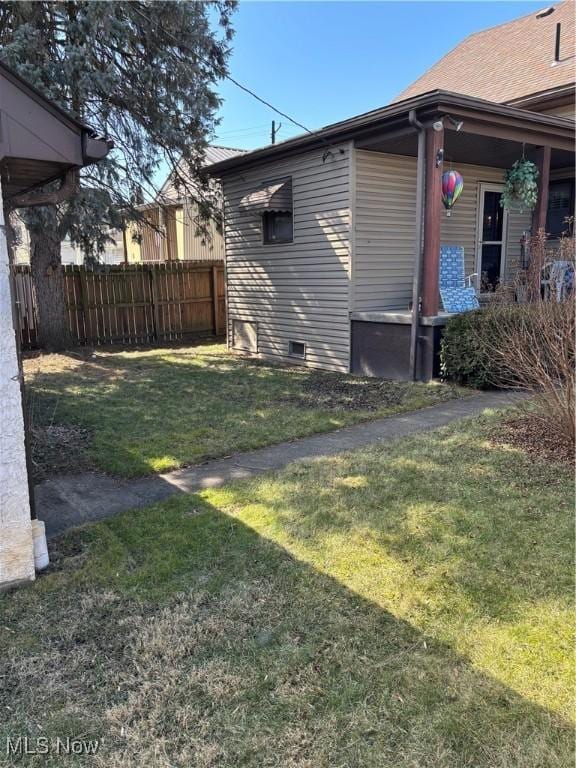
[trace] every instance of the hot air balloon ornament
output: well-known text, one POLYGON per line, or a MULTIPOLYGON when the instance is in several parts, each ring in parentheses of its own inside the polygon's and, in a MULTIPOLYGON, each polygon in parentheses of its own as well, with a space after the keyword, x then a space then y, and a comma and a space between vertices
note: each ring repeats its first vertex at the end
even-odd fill
POLYGON ((442 200, 447 212, 447 216, 451 216, 451 210, 459 197, 463 189, 463 177, 457 171, 451 170, 443 173, 442 178, 442 200))

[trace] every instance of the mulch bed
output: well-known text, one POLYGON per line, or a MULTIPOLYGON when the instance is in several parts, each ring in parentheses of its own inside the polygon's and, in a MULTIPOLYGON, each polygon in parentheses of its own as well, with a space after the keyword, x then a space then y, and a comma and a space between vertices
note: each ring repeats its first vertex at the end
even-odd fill
POLYGON ((89 430, 74 426, 60 425, 52 425, 41 427, 33 427, 31 445, 32 472, 34 484, 55 475, 77 473, 94 470, 95 467, 88 454, 88 450, 91 439, 91 434, 89 430))
MULTIPOLYGON (((325 374, 319 375, 313 373, 302 382, 300 393, 283 396, 282 402, 295 404, 301 407, 326 410, 365 411, 375 411, 384 407, 401 405, 405 399, 412 391, 411 383, 389 381, 376 378, 358 378, 331 376, 325 374)), ((446 398, 451 397, 450 393, 446 391, 446 398)), ((439 400, 443 396, 439 393, 439 400)))
POLYGON ((496 443, 513 446, 522 450, 528 455, 533 458, 573 465, 575 456, 573 442, 566 438, 546 421, 527 414, 520 417, 516 417, 506 420, 500 424, 493 437, 496 443))

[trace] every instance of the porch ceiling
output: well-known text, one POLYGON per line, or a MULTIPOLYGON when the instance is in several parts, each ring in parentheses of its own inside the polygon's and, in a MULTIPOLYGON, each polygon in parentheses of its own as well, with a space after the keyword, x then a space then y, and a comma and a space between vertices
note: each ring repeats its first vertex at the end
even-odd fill
MULTIPOLYGON (((522 155, 522 142, 459 131, 446 130, 444 136, 445 161, 501 168, 508 168, 522 155)), ((382 137, 373 143, 363 142, 362 148, 371 151, 416 157, 417 153, 417 135, 413 133, 388 138, 382 137)), ((551 149, 551 168, 555 169, 574 166, 575 152, 558 149, 551 149)), ((537 144, 525 143, 525 154, 528 159, 535 159, 537 144)))

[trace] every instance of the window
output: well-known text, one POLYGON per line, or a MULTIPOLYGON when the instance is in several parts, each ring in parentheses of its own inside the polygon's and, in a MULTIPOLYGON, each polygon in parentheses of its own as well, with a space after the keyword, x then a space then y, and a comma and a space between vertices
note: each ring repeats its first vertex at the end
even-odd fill
POLYGON ((267 211, 262 214, 263 240, 264 244, 281 243, 288 243, 293 241, 293 216, 291 211, 267 211))
POLYGON ((549 192, 546 229, 550 236, 554 238, 560 237, 562 233, 568 231, 568 225, 565 220, 568 217, 574 217, 574 179, 558 181, 550 182, 549 192))
POLYGON ((293 206, 292 177, 288 176, 273 180, 263 181, 248 191, 241 199, 238 207, 241 216, 260 220, 262 229, 262 244, 293 243, 293 206))
POLYGON ((294 357, 305 358, 306 354, 306 346, 303 342, 299 342, 290 340, 289 343, 289 355, 294 357))

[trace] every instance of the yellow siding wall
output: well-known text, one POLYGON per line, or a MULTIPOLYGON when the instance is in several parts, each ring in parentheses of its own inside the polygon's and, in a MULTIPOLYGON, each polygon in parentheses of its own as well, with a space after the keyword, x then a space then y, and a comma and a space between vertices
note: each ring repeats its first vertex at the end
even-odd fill
POLYGON ((142 260, 140 243, 134 238, 138 236, 138 226, 134 223, 132 223, 127 226, 126 231, 125 240, 127 256, 127 263, 137 263, 142 260))

